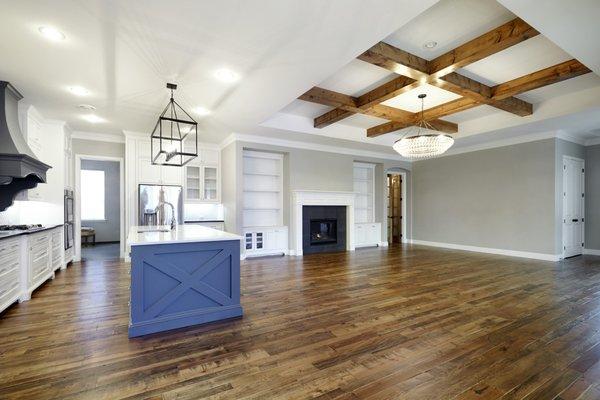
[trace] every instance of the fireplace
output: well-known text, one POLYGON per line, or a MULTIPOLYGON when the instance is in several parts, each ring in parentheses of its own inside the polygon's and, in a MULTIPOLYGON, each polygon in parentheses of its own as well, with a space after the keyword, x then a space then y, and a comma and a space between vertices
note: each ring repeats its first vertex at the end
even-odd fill
POLYGON ((310 245, 319 245, 331 243, 337 243, 337 219, 310 219, 310 245))
POLYGON ((303 243, 303 254, 341 251, 346 250, 346 206, 303 206, 303 227, 302 231, 303 243))

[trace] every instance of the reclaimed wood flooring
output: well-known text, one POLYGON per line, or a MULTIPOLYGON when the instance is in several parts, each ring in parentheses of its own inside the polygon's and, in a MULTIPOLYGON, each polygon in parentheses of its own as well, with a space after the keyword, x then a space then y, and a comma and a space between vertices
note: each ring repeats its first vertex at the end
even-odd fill
POLYGON ((0 317, 0 399, 308 399, 563 399, 600 399, 600 257, 584 256, 556 263, 414 246, 367 249, 346 253, 246 260, 241 264, 244 318, 129 340, 127 336, 129 265, 118 261, 103 261, 74 264, 35 292, 31 301, 11 306, 0 317))

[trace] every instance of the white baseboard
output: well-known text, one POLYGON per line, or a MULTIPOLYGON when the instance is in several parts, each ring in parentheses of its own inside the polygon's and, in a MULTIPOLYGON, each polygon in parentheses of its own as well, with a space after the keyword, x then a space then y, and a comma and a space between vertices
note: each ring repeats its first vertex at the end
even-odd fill
POLYGON ((593 255, 600 256, 600 250, 598 249, 584 249, 583 253, 587 255, 593 255))
POLYGON ((542 253, 518 251, 502 249, 482 247, 462 245, 457 244, 434 242, 411 239, 409 242, 413 244, 436 247, 460 250, 484 253, 509 256, 556 262, 560 260, 560 255, 542 253))
POLYGON ((378 246, 379 245, 381 247, 388 247, 389 245, 390 244, 386 241, 382 242, 379 242, 378 246))

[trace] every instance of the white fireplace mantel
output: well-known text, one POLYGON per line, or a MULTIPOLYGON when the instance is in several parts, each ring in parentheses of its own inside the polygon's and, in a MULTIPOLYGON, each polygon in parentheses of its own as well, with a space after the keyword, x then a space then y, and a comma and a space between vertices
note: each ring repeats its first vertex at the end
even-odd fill
POLYGON ((291 249, 290 254, 300 256, 303 254, 302 236, 302 214, 304 205, 344 206, 346 206, 346 246, 348 251, 355 251, 354 238, 354 206, 355 192, 336 191, 296 190, 292 191, 291 202, 291 227, 293 249, 291 249))

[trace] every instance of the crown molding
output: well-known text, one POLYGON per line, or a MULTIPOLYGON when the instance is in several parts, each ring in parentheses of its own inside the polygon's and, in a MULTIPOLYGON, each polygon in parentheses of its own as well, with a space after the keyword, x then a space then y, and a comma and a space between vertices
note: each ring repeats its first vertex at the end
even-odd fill
POLYGON ((77 131, 73 131, 71 135, 72 140, 73 139, 86 140, 95 141, 115 143, 125 143, 125 137, 121 135, 91 132, 77 131))
POLYGON ((291 140, 256 135, 233 133, 228 136, 219 144, 219 148, 222 149, 237 141, 240 141, 253 143, 292 148, 326 152, 350 155, 361 157, 373 158, 397 161, 410 162, 397 155, 381 152, 356 149, 344 147, 291 140))
POLYGON ((590 146, 599 145, 600 143, 600 137, 597 138, 589 139, 585 142, 585 146, 590 146))

